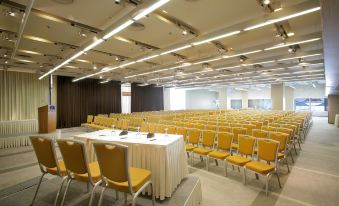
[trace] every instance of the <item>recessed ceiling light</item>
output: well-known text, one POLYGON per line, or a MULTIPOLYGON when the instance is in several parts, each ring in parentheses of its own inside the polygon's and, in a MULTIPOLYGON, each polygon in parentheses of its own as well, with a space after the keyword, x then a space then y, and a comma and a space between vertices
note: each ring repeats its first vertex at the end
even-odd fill
POLYGON ((188 33, 188 32, 185 28, 182 32, 182 35, 186 36, 188 33))
POLYGON ((287 33, 287 37, 288 35, 290 37, 295 35, 295 33, 294 32, 291 32, 287 33))
POLYGON ((270 4, 272 2, 269 0, 263 0, 262 3, 266 5, 270 4))

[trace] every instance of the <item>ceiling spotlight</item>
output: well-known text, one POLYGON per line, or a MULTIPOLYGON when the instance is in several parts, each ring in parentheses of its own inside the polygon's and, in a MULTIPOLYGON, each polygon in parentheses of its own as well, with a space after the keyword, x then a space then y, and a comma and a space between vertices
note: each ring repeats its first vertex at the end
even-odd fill
POLYGON ((97 65, 95 64, 93 64, 93 70, 96 70, 97 69, 97 65))
POLYGON ((80 30, 79 33, 78 33, 80 37, 87 37, 87 32, 83 30, 80 30))
POLYGON ((12 9, 7 11, 5 9, 5 14, 3 15, 8 16, 14 17, 17 16, 17 12, 12 9))
POLYGON ((246 61, 248 58, 246 56, 242 55, 239 57, 239 61, 242 62, 246 61))
POLYGON ((121 2, 121 0, 114 0, 115 4, 120 4, 121 2))
POLYGON ((10 62, 7 60, 6 59, 5 64, 8 64, 10 62))
POLYGON ((295 33, 294 32, 291 32, 287 33, 287 37, 288 35, 290 37, 295 35, 295 33))
POLYGON ((103 76, 98 77, 101 79, 103 79, 103 76))
POLYGON ((116 61, 119 61, 120 59, 117 55, 115 58, 116 61))
POLYGON ((188 32, 185 28, 182 32, 182 35, 186 36, 188 33, 188 32))
POLYGON ((267 5, 271 3, 271 1, 269 0, 264 0, 261 2, 265 5, 267 5))

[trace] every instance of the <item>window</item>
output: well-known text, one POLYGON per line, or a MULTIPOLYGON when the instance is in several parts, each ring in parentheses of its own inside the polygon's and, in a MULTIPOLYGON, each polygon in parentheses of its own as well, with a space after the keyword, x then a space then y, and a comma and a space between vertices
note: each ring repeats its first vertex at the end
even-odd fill
POLYGON ((327 99, 328 98, 298 98, 296 99, 295 100, 295 110, 298 111, 317 111, 315 112, 322 111, 327 111, 328 104, 327 99))
POLYGON ((272 100, 270 99, 249 99, 248 102, 248 106, 249 108, 260 109, 271 109, 272 107, 272 100))
POLYGON ((240 99, 231 99, 231 108, 234 109, 241 109, 242 107, 242 100, 240 99))

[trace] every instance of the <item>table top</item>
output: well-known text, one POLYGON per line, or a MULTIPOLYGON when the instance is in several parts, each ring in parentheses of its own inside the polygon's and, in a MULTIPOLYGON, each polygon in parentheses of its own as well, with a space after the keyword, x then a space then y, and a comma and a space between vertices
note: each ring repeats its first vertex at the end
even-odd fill
POLYGON ((75 137, 93 140, 106 141, 118 142, 123 143, 132 143, 150 145, 155 145, 166 146, 171 144, 182 138, 182 135, 166 134, 155 133, 153 138, 147 138, 147 133, 141 132, 136 132, 128 131, 127 135, 118 136, 122 130, 103 129, 105 130, 99 130, 94 132, 86 133, 78 135, 75 135, 75 137))

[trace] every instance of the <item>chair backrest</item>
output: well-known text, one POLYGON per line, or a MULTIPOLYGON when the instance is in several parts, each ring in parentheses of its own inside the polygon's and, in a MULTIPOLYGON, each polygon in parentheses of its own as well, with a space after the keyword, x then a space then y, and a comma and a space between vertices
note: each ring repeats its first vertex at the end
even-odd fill
POLYGON ((214 146, 214 142, 216 134, 214 131, 212 131, 204 130, 202 133, 202 144, 207 147, 212 147, 214 146))
POLYGON ((252 136, 256 137, 257 138, 268 138, 269 134, 268 131, 263 130, 259 129, 256 129, 252 130, 252 136))
POLYGON ((227 132, 220 132, 217 134, 217 138, 218 148, 225 150, 230 150, 232 142, 233 142, 233 133, 227 132))
POLYGON ((216 127, 217 129, 216 125, 207 124, 205 127, 206 130, 216 131, 216 127))
POLYGON ((58 139, 57 142, 60 150, 68 173, 79 174, 84 174, 89 173, 86 154, 84 143, 79 141, 68 139, 58 139))
POLYGON ((247 134, 247 130, 246 128, 238 127, 234 127, 233 129, 232 127, 233 135, 234 133, 233 140, 234 142, 238 142, 238 135, 243 134, 247 134))
POLYGON ((263 125, 261 129, 267 131, 276 131, 276 127, 264 126, 263 125))
POLYGON ((172 125, 168 125, 165 127, 169 130, 167 130, 168 134, 176 134, 176 127, 172 125))
POLYGON ((232 128, 227 126, 219 126, 218 128, 218 132, 232 132, 232 128))
POLYGON ((280 145, 279 151, 284 151, 285 153, 285 149, 286 150, 289 138, 289 135, 285 133, 279 132, 270 132, 270 139, 277 141, 281 144, 280 145))
POLYGON ((205 125, 198 123, 200 124, 196 124, 195 123, 194 128, 201 129, 201 130, 205 128, 205 125))
POLYGON ((87 123, 92 123, 93 119, 93 115, 88 115, 87 118, 87 123))
POLYGON ((201 133, 201 131, 197 129, 190 129, 188 132, 188 142, 192 144, 198 144, 199 142, 200 137, 201 133))
POLYGON ((187 128, 181 127, 177 127, 176 129, 176 133, 180 135, 183 135, 184 140, 186 143, 187 139, 187 128))
POLYGON ((254 129, 257 127, 255 125, 249 124, 244 124, 243 127, 247 129, 247 133, 248 135, 252 135, 253 128, 254 129))
POLYGON ((147 126, 146 122, 143 122, 141 123, 140 132, 148 132, 148 124, 147 126))
POLYGON ((119 189, 119 184, 127 182, 129 187, 129 193, 133 193, 131 185, 129 169, 128 162, 128 146, 118 144, 110 143, 93 143, 94 148, 95 150, 99 165, 101 174, 103 180, 106 181, 106 177, 111 182, 109 183, 119 189))
POLYGON ((39 164, 41 169, 45 172, 47 171, 43 170, 42 166, 46 168, 53 168, 57 167, 57 168, 59 172, 59 167, 56 156, 55 152, 54 141, 51 139, 46 137, 36 136, 31 136, 29 137, 36 155, 39 164))
POLYGON ((238 144, 239 144, 238 151, 241 154, 246 155, 250 155, 252 156, 253 154, 256 138, 246 135, 241 134, 239 135, 238 144))
POLYGON ((277 155, 279 147, 279 142, 271 139, 258 139, 257 142, 257 146, 258 150, 257 152, 258 160, 262 160, 270 162, 277 162, 277 155))
POLYGON ((148 124, 148 131, 151 133, 155 133, 156 131, 156 124, 152 123, 150 124, 148 124))
POLYGON ((164 134, 165 132, 165 126, 161 124, 158 124, 156 127, 156 131, 157 133, 161 133, 164 134))
POLYGON ((288 135, 289 139, 291 139, 293 134, 293 130, 292 129, 280 127, 279 129, 278 127, 276 131, 282 133, 288 134, 289 136, 288 135))

